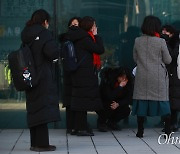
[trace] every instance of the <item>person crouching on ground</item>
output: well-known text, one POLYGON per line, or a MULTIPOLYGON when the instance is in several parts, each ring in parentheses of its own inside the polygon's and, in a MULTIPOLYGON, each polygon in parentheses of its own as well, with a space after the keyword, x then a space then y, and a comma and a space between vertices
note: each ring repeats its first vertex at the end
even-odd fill
POLYGON ((104 108, 103 110, 99 111, 97 111, 98 116, 97 125, 99 131, 104 132, 108 131, 108 129, 115 130, 119 130, 119 126, 117 124, 120 120, 124 119, 129 116, 130 112, 129 104, 131 104, 132 100, 132 90, 133 92, 131 74, 128 69, 121 67, 117 68, 109 68, 105 71, 100 84, 100 88, 101 96, 104 108))

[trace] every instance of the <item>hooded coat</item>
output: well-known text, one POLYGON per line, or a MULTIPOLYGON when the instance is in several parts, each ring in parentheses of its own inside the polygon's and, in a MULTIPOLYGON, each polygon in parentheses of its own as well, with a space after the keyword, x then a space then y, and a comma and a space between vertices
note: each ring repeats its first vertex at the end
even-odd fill
POLYGON ((177 34, 172 37, 174 38, 172 38, 167 42, 169 49, 170 54, 172 58, 172 62, 168 65, 167 64, 167 68, 169 73, 169 94, 170 104, 172 109, 180 111, 180 81, 177 76, 177 59, 179 52, 179 34, 177 34))
POLYGON ((132 81, 132 77, 128 70, 128 69, 121 67, 119 68, 108 68, 103 72, 102 73, 101 83, 100 86, 100 90, 103 103, 105 109, 108 110, 112 111, 112 109, 110 107, 113 101, 116 101, 119 105, 120 111, 124 111, 128 109, 126 108, 129 108, 129 105, 132 104, 133 86, 132 81), (127 76, 128 81, 126 85, 127 86, 122 87, 118 86, 119 84, 117 86, 117 79, 121 74, 124 70, 125 71, 127 72, 123 74, 127 76))
POLYGON ((84 57, 85 57, 76 71, 71 74, 72 84, 72 88, 71 101, 70 105, 72 110, 77 111, 93 111, 102 109, 102 104, 99 91, 98 81, 98 77, 93 64, 93 53, 100 54, 104 53, 104 49, 102 41, 100 37, 99 36, 95 36, 96 42, 94 42, 94 41, 88 33, 80 28, 79 29, 78 27, 73 30, 69 31, 65 36, 64 38, 73 42, 76 52, 78 61, 79 61, 84 57))
POLYGON ((25 92, 26 94, 26 99, 27 119, 28 127, 31 127, 46 123, 52 122, 60 120, 59 102, 57 82, 57 79, 55 75, 56 72, 55 67, 55 63, 52 61, 59 57, 59 51, 58 46, 54 39, 53 38, 51 33, 41 25, 34 25, 30 26, 26 26, 23 30, 21 34, 21 38, 23 43, 29 43, 33 41, 31 48, 30 46, 33 55, 37 73, 38 73, 38 79, 39 77, 38 85, 25 92))
MULTIPOLYGON (((62 99, 63 107, 70 107, 71 102, 72 90, 72 83, 71 74, 63 69, 63 88, 62 93, 63 91, 62 99)), ((78 30, 78 27, 76 26, 72 26, 70 27, 69 27, 68 31, 69 32, 67 33, 63 33, 59 35, 59 41, 61 44, 62 45, 67 41, 69 40, 67 35, 69 35, 67 34, 69 33, 73 33, 71 32, 78 30)))

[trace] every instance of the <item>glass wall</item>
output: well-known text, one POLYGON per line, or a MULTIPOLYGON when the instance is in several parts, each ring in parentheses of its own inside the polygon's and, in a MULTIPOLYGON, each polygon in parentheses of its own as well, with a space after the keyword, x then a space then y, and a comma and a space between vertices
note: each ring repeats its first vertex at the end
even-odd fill
POLYGON ((8 53, 19 48, 21 43, 20 35, 23 28, 24 28, 25 24, 30 18, 32 13, 36 10, 42 8, 47 10, 53 18, 52 21, 51 28, 54 29, 53 25, 54 25, 54 0, 0 0, 0 128, 26 128, 27 126, 26 122, 25 101, 25 96, 24 92, 17 92, 14 87, 11 78, 10 69, 9 71, 7 59, 8 53))
POLYGON ((42 8, 47 10, 52 17, 51 29, 55 37, 58 38, 58 35, 67 31, 67 24, 69 19, 74 16, 91 16, 95 18, 98 26, 98 32, 103 38, 106 51, 104 55, 102 55, 103 66, 123 65, 128 67, 132 70, 135 65, 132 56, 132 51, 135 38, 141 34, 140 27, 145 16, 150 15, 154 15, 159 17, 163 24, 173 24, 176 28, 180 29, 180 23, 179 19, 180 13, 179 6, 180 8, 180 0, 157 0, 159 1, 151 0, 0 0, 0 108, 1 110, 5 108, 6 104, 14 104, 10 107, 14 108, 14 105, 20 102, 25 109, 25 98, 23 92, 17 92, 13 86, 11 79, 10 72, 8 68, 7 57, 8 53, 16 49, 20 46, 20 34, 26 22, 30 17, 34 10, 42 8))
POLYGON ((24 100, 24 93, 20 92, 16 92, 13 86, 11 79, 10 71, 8 67, 7 58, 8 53, 14 50, 19 48, 21 43, 20 36, 22 30, 24 26, 28 19, 30 19, 32 12, 37 9, 42 8, 46 9, 52 16, 53 14, 53 1, 45 0, 0 0, 0 99, 8 99, 8 102, 11 98, 11 101, 15 100, 20 101, 24 100))
POLYGON ((132 58, 132 50, 135 38, 140 35, 140 27, 142 23, 143 19, 146 15, 153 15, 157 16, 161 19, 163 24, 179 24, 179 20, 180 10, 178 9, 180 6, 180 0, 160 0, 156 1, 150 0, 97 0, 75 0, 77 1, 71 0, 60 0, 57 5, 58 9, 57 8, 58 20, 58 33, 66 31, 67 27, 67 23, 69 19, 73 16, 78 16, 82 17, 87 15, 95 18, 98 26, 98 32, 102 37, 104 41, 106 52, 102 57, 103 61, 109 64, 114 65, 125 65, 131 69, 135 66, 132 58))

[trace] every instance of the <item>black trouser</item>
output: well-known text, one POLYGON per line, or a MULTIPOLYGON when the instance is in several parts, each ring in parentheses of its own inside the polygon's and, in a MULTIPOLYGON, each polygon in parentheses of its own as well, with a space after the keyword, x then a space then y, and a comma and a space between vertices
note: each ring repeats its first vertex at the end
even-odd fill
POLYGON ((40 124, 42 125, 38 125, 30 128, 30 133, 31 147, 41 147, 48 146, 49 144, 49 136, 47 124, 40 124))
POLYGON ((69 108, 71 107, 66 107, 66 128, 69 129, 74 129, 75 126, 74 125, 75 111, 73 111, 69 108))
POLYGON ((176 110, 171 109, 171 124, 173 127, 175 127, 173 126, 178 127, 178 111, 176 110))
POLYGON ((77 130, 87 130, 88 129, 87 122, 87 111, 74 111, 74 128, 77 130))
POLYGON ((121 109, 119 106, 117 109, 113 110, 109 109, 98 111, 95 112, 98 114, 98 123, 103 124, 104 124, 108 121, 114 123, 116 123, 123 119, 124 119, 129 116, 130 112, 130 108, 128 107, 121 109))

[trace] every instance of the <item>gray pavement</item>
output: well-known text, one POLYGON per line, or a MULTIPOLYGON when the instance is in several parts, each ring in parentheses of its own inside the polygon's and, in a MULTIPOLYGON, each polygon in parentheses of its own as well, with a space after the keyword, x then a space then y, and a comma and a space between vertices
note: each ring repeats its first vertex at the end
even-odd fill
MULTIPOLYGON (((136 129, 123 129, 120 131, 110 131, 105 133, 99 132, 95 129, 94 130, 95 136, 91 137, 79 137, 65 134, 65 129, 49 129, 50 143, 56 146, 57 150, 53 152, 42 152, 48 154, 172 154, 180 154, 180 132, 175 133, 171 139, 165 143, 166 140, 164 138, 160 138, 160 144, 158 144, 158 138, 161 133, 161 129, 152 129, 149 128, 145 130, 144 138, 140 139, 140 138, 135 137, 136 129), (175 143, 175 137, 177 139, 177 143, 175 143), (174 142, 171 144, 173 140, 174 136, 174 142)), ((29 136, 29 129, 0 129, 0 154, 27 154, 40 153, 38 152, 33 152, 29 150, 30 143, 29 136)))

